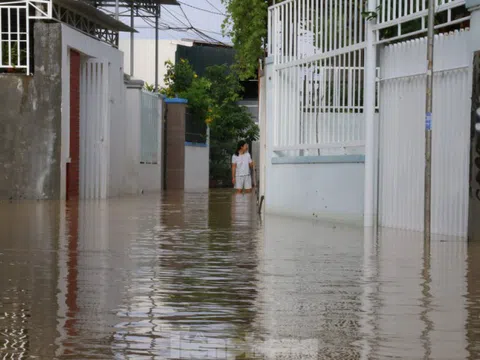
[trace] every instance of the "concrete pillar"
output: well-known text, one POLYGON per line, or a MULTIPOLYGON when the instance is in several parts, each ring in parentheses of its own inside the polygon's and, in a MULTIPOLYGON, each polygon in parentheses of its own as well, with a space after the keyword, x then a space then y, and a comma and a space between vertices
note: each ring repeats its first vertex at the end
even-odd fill
MULTIPOLYGON (((375 104, 376 74, 376 48, 374 40, 375 33, 373 28, 374 24, 373 19, 367 22, 366 38, 365 61, 364 102, 365 128, 365 173, 364 206, 364 227, 373 227, 376 219, 375 198, 376 181, 375 178, 375 161, 376 157, 375 144, 375 104)), ((368 11, 372 12, 376 11, 377 4, 376 0, 368 0, 368 11)))
POLYGON ((270 57, 266 59, 265 70, 265 85, 266 89, 265 98, 265 114, 264 127, 262 123, 261 131, 265 133, 260 137, 265 144, 264 149, 264 177, 262 180, 264 185, 263 188, 265 199, 264 209, 267 213, 270 207, 272 190, 269 186, 269 179, 271 179, 272 165, 274 138, 274 134, 275 126, 274 128, 275 94, 276 80, 273 62, 273 58, 270 57))
POLYGON ((266 92, 267 80, 265 75, 262 75, 259 80, 260 87, 259 94, 259 114, 260 142, 260 151, 259 162, 258 166, 260 179, 259 180, 260 184, 259 188, 260 196, 265 195, 265 187, 266 157, 265 155, 266 149, 266 92))
POLYGON ((185 120, 186 116, 187 100, 174 98, 176 99, 165 99, 166 108, 165 139, 166 143, 165 150, 165 189, 169 190, 180 189, 184 190, 185 182, 185 120))
POLYGON ((471 13, 470 28, 470 32, 472 35, 472 51, 474 52, 480 50, 480 0, 466 0, 466 7, 471 13))

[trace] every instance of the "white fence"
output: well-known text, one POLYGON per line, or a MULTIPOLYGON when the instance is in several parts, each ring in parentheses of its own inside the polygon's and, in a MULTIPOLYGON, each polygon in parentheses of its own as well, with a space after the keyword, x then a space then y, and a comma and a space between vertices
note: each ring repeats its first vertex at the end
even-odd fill
MULTIPOLYGON (((373 15, 376 19, 377 24, 375 25, 376 33, 376 39, 378 43, 391 41, 427 32, 428 1, 422 0, 377 0, 377 12, 373 15), (386 29, 393 30, 388 34, 382 31, 386 29)), ((460 8, 464 6, 465 0, 436 0, 436 6, 435 11, 437 15, 435 20, 436 22, 435 26, 437 29, 447 26, 464 22, 470 18, 470 16, 457 11, 455 15, 452 11, 456 8, 460 8)))
POLYGON ((108 176, 109 170, 106 165, 108 164, 109 136, 110 101, 109 100, 110 89, 109 84, 109 65, 107 61, 92 58, 83 62, 81 67, 80 88, 80 199, 102 199, 107 197, 107 192, 108 176))
POLYGON ((157 164, 159 160, 159 141, 158 137, 159 131, 159 99, 158 95, 145 91, 141 91, 141 136, 140 145, 141 143, 140 162, 143 164, 157 164))
POLYGON ((334 0, 289 0, 273 6, 269 10, 269 55, 273 57, 275 70, 274 143, 273 149, 277 154, 293 156, 304 155, 341 154, 358 151, 364 147, 364 121, 363 110, 365 27, 365 21, 362 15, 363 9, 363 0, 346 0, 342 2, 334 0))
POLYGON ((363 68, 359 66, 345 66, 353 63, 362 61, 361 56, 362 50, 334 57, 277 70, 275 87, 276 91, 275 141, 274 151, 288 151, 291 155, 298 154, 301 150, 305 156, 310 152, 318 153, 336 148, 359 147, 364 146, 363 115, 363 68))
MULTIPOLYGON (((380 146, 380 179, 379 220, 381 226, 423 231, 424 169, 424 125, 425 103, 426 39, 418 39, 386 47, 381 53, 380 146)), ((470 112, 470 82, 468 68, 471 61, 468 46, 470 35, 467 30, 446 36, 440 35, 435 38, 434 88, 433 92, 434 104, 432 127, 433 134, 432 155, 432 232, 446 235, 465 236, 467 231, 468 207, 470 112)))
MULTIPOLYGON (((293 156, 315 154, 323 154, 331 152, 349 154, 352 150, 356 153, 365 146, 364 123, 364 94, 373 85, 365 83, 366 31, 366 18, 374 19, 372 44, 378 44, 426 32, 425 19, 427 12, 426 2, 422 0, 376 0, 376 11, 368 13, 364 0, 287 0, 269 8, 268 21, 268 52, 273 61, 275 70, 274 83, 274 151, 279 155, 293 156)), ((437 0, 437 28, 455 24, 470 19, 462 12, 452 13, 454 9, 464 7, 464 0, 437 0)), ((417 60, 425 64, 425 57, 417 60)))
POLYGON ((4 2, 0 3, 0 69, 24 69, 28 75, 30 72, 30 20, 35 19, 50 19, 52 16, 52 2, 49 0, 25 0, 21 1, 4 2))
POLYGON ((349 49, 346 52, 356 49, 362 48, 365 32, 365 22, 362 16, 364 0, 345 0, 341 2, 337 0, 288 0, 269 8, 268 22, 269 34, 268 32, 269 55, 275 58, 275 64, 283 64, 297 62, 292 65, 299 65, 304 62, 311 61, 338 54, 340 49, 349 49))

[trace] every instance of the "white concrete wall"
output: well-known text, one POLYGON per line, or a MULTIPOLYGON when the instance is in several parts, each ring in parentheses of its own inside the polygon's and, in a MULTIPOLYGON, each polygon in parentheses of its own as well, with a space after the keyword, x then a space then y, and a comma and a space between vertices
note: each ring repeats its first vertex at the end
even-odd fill
POLYGON ((126 120, 125 125, 127 130, 125 140, 125 157, 124 166, 125 186, 121 191, 127 194, 138 194, 142 192, 160 192, 162 189, 162 167, 163 153, 162 149, 163 131, 163 123, 162 119, 163 109, 163 100, 159 97, 159 112, 158 119, 159 123, 158 130, 158 160, 157 164, 140 164, 141 152, 141 89, 137 88, 127 88, 126 93, 126 120))
POLYGON ((125 117, 123 76, 124 72, 122 52, 106 44, 85 35, 67 26, 62 24, 62 68, 58 70, 62 72, 62 122, 61 169, 61 198, 65 200, 66 192, 66 165, 70 156, 69 152, 70 146, 69 140, 70 136, 70 59, 69 49, 74 49, 83 55, 108 61, 109 69, 108 79, 109 85, 109 117, 106 122, 103 145, 108 155, 106 166, 108 176, 107 196, 115 195, 122 184, 123 179, 119 174, 124 153, 117 148, 118 143, 110 139, 118 139, 125 133, 125 129, 117 125, 125 117))
MULTIPOLYGON (((338 157, 338 163, 294 163, 301 158, 292 159, 290 164, 272 164, 272 158, 277 157, 273 151, 273 97, 274 85, 273 66, 269 63, 266 68, 266 126, 261 128, 266 145, 265 160, 265 212, 311 218, 325 218, 337 221, 357 223, 361 223, 363 218, 364 170, 364 163, 343 162, 345 157, 338 157)), ((322 160, 320 157, 314 161, 322 160)))
POLYGON ((283 214, 293 216, 315 218, 322 218, 345 222, 361 223, 363 216, 364 163, 301 164, 271 164, 270 161, 267 165, 267 174, 265 204, 266 211, 270 213, 283 214))
POLYGON ((185 190, 208 190, 209 186, 209 147, 191 146, 185 145, 185 190))
MULTIPOLYGON (((154 84, 155 80, 155 39, 134 39, 134 78, 141 79, 149 84, 154 84)), ((175 63, 175 56, 177 47, 177 43, 188 46, 192 44, 191 42, 183 42, 168 40, 159 40, 158 61, 158 65, 159 73, 158 78, 160 87, 164 87, 164 78, 166 71, 165 62, 169 60, 175 63)), ((119 49, 125 53, 125 72, 131 75, 130 58, 130 39, 119 39, 119 49)))

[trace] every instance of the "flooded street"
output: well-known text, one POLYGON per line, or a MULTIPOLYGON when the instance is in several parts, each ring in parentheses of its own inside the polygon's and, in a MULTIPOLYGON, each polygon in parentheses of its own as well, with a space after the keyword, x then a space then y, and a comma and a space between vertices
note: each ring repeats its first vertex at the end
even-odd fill
POLYGON ((394 359, 480 359, 480 245, 436 237, 429 246, 424 246, 422 234, 383 229, 377 236, 360 228, 269 215, 261 219, 256 213, 254 197, 232 195, 228 190, 208 193, 168 193, 163 195, 67 205, 55 202, 0 204, 0 359, 394 359))

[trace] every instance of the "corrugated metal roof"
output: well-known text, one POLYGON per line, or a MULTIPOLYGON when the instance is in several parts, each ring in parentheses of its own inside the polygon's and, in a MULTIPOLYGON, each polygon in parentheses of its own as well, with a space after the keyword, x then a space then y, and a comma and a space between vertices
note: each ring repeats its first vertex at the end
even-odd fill
MULTIPOLYGON (((134 6, 138 8, 151 8, 158 5, 170 5, 181 6, 176 0, 120 0, 118 5, 122 8, 127 7, 131 7, 133 1, 134 6)), ((108 6, 115 6, 115 0, 84 0, 90 3, 95 6, 99 6, 103 7, 108 6)))
POLYGON ((112 17, 105 13, 97 9, 91 5, 84 1, 80 0, 53 0, 54 3, 59 5, 64 8, 68 9, 85 17, 101 26, 106 29, 114 31, 129 32, 137 32, 136 30, 127 25, 122 22, 118 21, 112 17))

